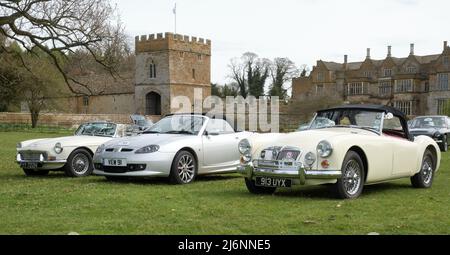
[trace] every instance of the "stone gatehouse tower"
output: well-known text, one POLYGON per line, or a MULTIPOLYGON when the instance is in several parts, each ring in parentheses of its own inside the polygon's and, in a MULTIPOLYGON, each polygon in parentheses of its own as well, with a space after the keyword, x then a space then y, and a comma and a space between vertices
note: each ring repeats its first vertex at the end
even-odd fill
POLYGON ((135 70, 135 105, 136 113, 148 115, 164 115, 172 112, 170 103, 173 98, 177 96, 188 96, 193 104, 194 104, 194 89, 201 89, 203 99, 211 94, 210 80, 211 52, 211 41, 200 38, 192 37, 169 33, 153 35, 149 36, 145 35, 135 38, 136 65, 135 70))

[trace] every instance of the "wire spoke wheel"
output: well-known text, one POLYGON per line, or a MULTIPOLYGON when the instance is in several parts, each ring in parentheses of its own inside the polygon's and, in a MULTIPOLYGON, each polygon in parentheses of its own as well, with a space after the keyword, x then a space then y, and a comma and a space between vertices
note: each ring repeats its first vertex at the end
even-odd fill
POLYGON ((89 158, 85 155, 81 153, 77 153, 73 158, 72 163, 72 167, 75 172, 80 175, 85 174, 89 169, 89 158))
POLYGON ((422 166, 423 181, 426 185, 430 184, 431 181, 433 177, 433 164, 430 158, 428 157, 423 161, 422 166))
POLYGON ((422 162, 420 169, 415 175, 411 177, 411 183, 413 187, 418 188, 431 188, 433 182, 436 165, 436 157, 431 150, 427 149, 424 154, 422 162))
POLYGON ((361 167, 358 163, 358 162, 352 159, 347 162, 343 176, 343 183, 345 190, 350 196, 355 196, 353 195, 357 194, 362 182, 361 173, 361 167))

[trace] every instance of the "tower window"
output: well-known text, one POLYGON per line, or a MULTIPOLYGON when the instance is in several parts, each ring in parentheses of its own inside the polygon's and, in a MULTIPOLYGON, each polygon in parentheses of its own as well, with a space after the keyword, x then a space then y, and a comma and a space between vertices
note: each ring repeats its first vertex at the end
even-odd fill
POLYGON ((84 96, 83 99, 83 105, 85 106, 89 106, 89 97, 88 96, 84 96))
POLYGON ((154 62, 152 61, 151 65, 150 63, 149 72, 150 70, 149 75, 150 73, 149 77, 152 78, 156 78, 156 66, 154 62))
POLYGON ((192 69, 192 78, 195 79, 196 79, 196 74, 195 69, 192 69))

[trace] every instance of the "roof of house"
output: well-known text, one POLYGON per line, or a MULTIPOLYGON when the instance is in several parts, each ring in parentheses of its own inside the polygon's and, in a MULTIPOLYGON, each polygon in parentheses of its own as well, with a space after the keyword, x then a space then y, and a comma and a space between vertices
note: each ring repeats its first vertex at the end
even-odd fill
MULTIPOLYGON (((420 64, 429 64, 432 62, 437 60, 441 55, 442 54, 437 54, 433 55, 421 56, 414 55, 414 56, 420 64)), ((322 62, 326 67, 328 70, 333 71, 344 71, 345 69, 345 64, 341 63, 338 63, 330 61, 322 61, 322 62)), ((351 62, 347 63, 347 69, 345 70, 359 70, 364 62, 351 62)), ((409 57, 402 58, 390 57, 396 65, 402 65, 408 58, 409 57)), ((371 61, 374 65, 378 67, 382 65, 388 58, 386 59, 377 60, 371 59, 371 61)))

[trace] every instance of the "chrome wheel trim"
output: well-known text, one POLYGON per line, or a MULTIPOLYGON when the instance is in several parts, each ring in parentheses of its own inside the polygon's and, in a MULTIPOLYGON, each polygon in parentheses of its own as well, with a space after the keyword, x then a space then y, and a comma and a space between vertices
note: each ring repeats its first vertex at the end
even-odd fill
POLYGON ((179 160, 177 164, 178 173, 180 180, 184 183, 188 183, 192 181, 195 175, 195 163, 193 157, 189 155, 183 155, 179 160))
POLYGON ((362 172, 361 167, 356 160, 351 159, 346 164, 343 176, 343 183, 345 192, 349 195, 352 196, 356 195, 359 190, 362 183, 362 179, 361 172, 362 172))
POLYGON ((85 154, 79 153, 77 154, 76 154, 72 160, 72 168, 75 172, 76 173, 80 175, 85 174, 89 169, 89 159, 85 154))
POLYGON ((433 175, 433 167, 432 160, 429 158, 431 157, 426 157, 423 162, 422 164, 422 168, 423 180, 424 184, 428 184, 431 182, 433 175))

